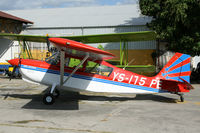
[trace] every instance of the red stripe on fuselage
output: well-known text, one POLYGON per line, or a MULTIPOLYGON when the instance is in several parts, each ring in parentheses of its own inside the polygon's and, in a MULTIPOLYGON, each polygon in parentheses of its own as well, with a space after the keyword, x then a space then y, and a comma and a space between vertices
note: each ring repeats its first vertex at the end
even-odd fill
MULTIPOLYGON (((60 71, 60 67, 59 63, 58 65, 51 65, 47 63, 44 61, 35 60, 27 59, 21 59, 21 64, 24 65, 35 67, 46 69, 50 70, 59 71, 60 71)), ((96 74, 81 72, 81 68, 80 71, 77 71, 76 74, 87 76, 92 77, 103 79, 109 80, 113 80, 108 77, 96 74)), ((74 68, 69 67, 65 67, 65 70, 63 70, 67 73, 71 73, 72 72, 74 68)), ((107 62, 103 62, 103 64, 105 63, 107 62)))

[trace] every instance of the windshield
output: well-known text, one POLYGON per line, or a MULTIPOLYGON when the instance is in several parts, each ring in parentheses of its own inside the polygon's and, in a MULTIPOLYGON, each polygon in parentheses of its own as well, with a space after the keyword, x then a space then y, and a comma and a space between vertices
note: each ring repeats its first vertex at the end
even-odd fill
POLYGON ((59 63, 60 57, 60 53, 58 52, 56 52, 52 54, 53 55, 45 59, 45 63, 46 62, 49 64, 53 65, 57 65, 59 63))

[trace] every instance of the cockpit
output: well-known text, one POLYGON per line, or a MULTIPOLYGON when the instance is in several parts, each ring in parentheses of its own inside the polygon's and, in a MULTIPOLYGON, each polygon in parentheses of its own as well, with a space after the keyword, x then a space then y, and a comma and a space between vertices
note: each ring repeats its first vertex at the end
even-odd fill
POLYGON ((51 65, 57 65, 59 63, 60 59, 60 52, 56 52, 52 54, 53 55, 45 59, 45 63, 46 62, 51 65))
MULTIPOLYGON (((113 68, 111 67, 109 67, 98 62, 94 60, 93 61, 89 60, 88 60, 79 67, 78 72, 83 72, 87 73, 96 74, 109 77, 113 70, 113 68)), ((65 70, 72 70, 77 66, 80 64, 81 60, 77 58, 67 57, 65 59, 65 70)), ((56 52, 52 54, 53 55, 45 59, 46 62, 51 65, 58 65, 59 67, 60 63, 60 52, 56 52)))

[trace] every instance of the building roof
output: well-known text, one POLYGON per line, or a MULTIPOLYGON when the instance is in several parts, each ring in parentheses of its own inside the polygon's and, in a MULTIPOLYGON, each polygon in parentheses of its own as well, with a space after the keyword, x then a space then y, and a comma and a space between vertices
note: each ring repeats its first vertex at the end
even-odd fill
POLYGON ((27 24, 28 23, 33 24, 33 22, 20 18, 7 13, 0 11, 0 18, 4 18, 13 20, 22 22, 27 24))
POLYGON ((34 21, 34 25, 32 27, 36 28, 41 27, 79 27, 84 26, 82 27, 89 26, 107 26, 128 25, 144 25, 151 20, 151 18, 146 16, 142 16, 139 9, 139 5, 119 5, 115 6, 108 6, 86 7, 78 7, 60 8, 44 9, 22 10, 13 10, 7 12, 33 21, 34 21))

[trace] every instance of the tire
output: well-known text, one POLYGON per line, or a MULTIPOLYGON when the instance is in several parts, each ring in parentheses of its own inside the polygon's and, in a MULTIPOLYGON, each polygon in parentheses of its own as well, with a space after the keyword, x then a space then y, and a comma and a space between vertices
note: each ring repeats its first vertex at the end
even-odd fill
POLYGON ((44 95, 43 98, 43 103, 47 105, 51 105, 55 102, 55 98, 53 94, 48 93, 44 95))

